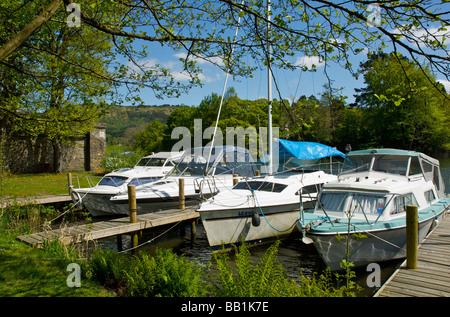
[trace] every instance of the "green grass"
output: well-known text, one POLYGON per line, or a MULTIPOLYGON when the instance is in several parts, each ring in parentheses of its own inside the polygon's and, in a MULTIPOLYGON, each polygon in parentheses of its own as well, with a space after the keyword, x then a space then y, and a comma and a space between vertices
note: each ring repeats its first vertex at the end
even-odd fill
MULTIPOLYGON (((16 175, 10 174, 3 177, 2 181, 3 199, 27 197, 37 197, 51 195, 64 194, 68 194, 68 184, 67 173, 54 174, 50 173, 45 173, 41 174, 26 174, 16 175)), ((76 175, 84 175, 79 178, 81 187, 88 186, 85 176, 94 176, 94 174, 86 172, 73 172, 72 177, 74 186, 78 186, 76 175)))
POLYGON ((75 297, 112 296, 112 293, 108 292, 97 282, 87 279, 81 279, 81 287, 77 288, 71 288, 67 286, 67 278, 71 272, 67 272, 67 263, 56 257, 41 249, 33 248, 15 239, 18 234, 16 230, 7 229, 3 224, 0 229, 0 297, 75 297))

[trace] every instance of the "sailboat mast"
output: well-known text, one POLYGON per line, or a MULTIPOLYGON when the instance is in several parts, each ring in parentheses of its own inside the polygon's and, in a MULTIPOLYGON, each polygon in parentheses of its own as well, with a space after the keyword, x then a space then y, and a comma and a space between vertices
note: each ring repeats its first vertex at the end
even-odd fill
POLYGON ((267 36, 268 41, 267 46, 268 54, 267 58, 268 72, 268 130, 269 128, 268 135, 268 140, 269 162, 269 175, 273 175, 273 150, 272 119, 272 79, 271 60, 272 48, 270 42, 270 32, 271 10, 271 4, 270 0, 268 0, 267 9, 268 13, 267 36))

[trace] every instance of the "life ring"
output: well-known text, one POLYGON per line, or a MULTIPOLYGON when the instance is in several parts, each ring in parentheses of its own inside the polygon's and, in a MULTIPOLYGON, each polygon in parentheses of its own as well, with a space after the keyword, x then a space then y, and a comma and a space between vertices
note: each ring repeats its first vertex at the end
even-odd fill
POLYGON ((80 194, 76 191, 72 190, 70 194, 71 198, 75 205, 77 205, 81 206, 82 204, 82 198, 80 194))

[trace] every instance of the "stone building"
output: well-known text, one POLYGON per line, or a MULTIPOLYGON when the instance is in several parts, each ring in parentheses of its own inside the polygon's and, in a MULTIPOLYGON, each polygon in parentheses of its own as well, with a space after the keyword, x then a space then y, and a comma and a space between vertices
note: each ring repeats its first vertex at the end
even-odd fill
MULTIPOLYGON (((33 140, 22 137, 8 137, 6 141, 3 145, 3 165, 9 170, 14 173, 30 173, 55 172, 55 153, 53 145, 51 141, 43 138, 33 140)), ((100 123, 95 126, 95 129, 86 134, 75 137, 67 144, 62 145, 61 150, 62 155, 61 160, 61 172, 76 171, 84 171, 101 172, 102 168, 100 164, 105 157, 106 153, 106 124, 100 123)))

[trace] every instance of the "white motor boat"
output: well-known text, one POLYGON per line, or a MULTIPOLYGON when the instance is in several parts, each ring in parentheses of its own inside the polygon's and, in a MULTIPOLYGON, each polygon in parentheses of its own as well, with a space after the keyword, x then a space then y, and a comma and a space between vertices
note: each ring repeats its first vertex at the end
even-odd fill
MULTIPOLYGON (((149 212, 179 207, 179 182, 180 178, 184 179, 184 186, 185 206, 190 205, 197 204, 205 197, 209 197, 216 194, 221 191, 233 187, 233 175, 237 174, 242 177, 246 177, 255 174, 256 166, 250 153, 247 149, 234 146, 214 146, 213 148, 207 147, 194 148, 190 150, 186 150, 184 155, 174 170, 166 177, 160 180, 136 189, 136 204, 138 212, 149 212)), ((119 194, 110 199, 116 209, 125 214, 129 213, 128 194, 119 194)))
MULTIPOLYGON (((225 190, 201 203, 198 209, 206 232, 209 244, 214 251, 223 247, 228 248, 232 245, 244 241, 248 243, 260 243, 288 236, 294 230, 302 208, 312 208, 322 185, 336 180, 337 176, 317 169, 319 165, 313 164, 325 158, 329 164, 328 157, 337 156, 345 157, 343 153, 332 148, 315 142, 296 142, 279 139, 279 152, 280 162, 285 169, 289 164, 296 167, 295 171, 282 172, 272 175, 243 179, 231 189, 225 190)), ((325 165, 330 171, 330 164, 321 165, 322 170, 325 165)))
POLYGON ((315 209, 303 212, 298 227, 304 235, 303 242, 313 243, 325 263, 333 270, 340 270, 342 259, 353 263, 355 267, 367 265, 371 263, 406 257, 406 205, 414 205, 418 207, 419 236, 419 245, 433 226, 443 217, 450 206, 450 198, 444 196, 444 186, 438 161, 424 154, 418 152, 390 149, 375 149, 371 150, 352 151, 346 155, 345 167, 339 176, 338 180, 324 185, 318 199, 315 209))
POLYGON ((72 200, 76 203, 84 206, 89 211, 92 216, 100 216, 122 214, 121 209, 116 207, 110 200, 112 196, 122 193, 127 194, 127 185, 134 185, 138 188, 143 185, 151 183, 161 179, 174 169, 178 161, 182 158, 183 152, 161 152, 141 158, 133 168, 120 169, 104 175, 96 185, 92 187, 72 189, 72 200))

